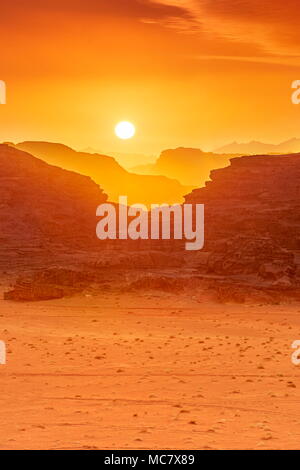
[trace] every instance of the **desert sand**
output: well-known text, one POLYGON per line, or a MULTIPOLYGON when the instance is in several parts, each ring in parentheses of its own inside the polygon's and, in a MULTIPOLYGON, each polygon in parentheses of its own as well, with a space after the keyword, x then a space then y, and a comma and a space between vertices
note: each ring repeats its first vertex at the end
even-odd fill
POLYGON ((291 343, 300 337, 300 305, 293 302, 279 305, 221 304, 203 301, 189 295, 157 292, 128 294, 94 292, 57 300, 28 303, 18 303, 0 300, 0 339, 7 343, 7 364, 1 366, 0 449, 291 449, 299 447, 300 432, 299 385, 299 370, 291 361, 291 343))

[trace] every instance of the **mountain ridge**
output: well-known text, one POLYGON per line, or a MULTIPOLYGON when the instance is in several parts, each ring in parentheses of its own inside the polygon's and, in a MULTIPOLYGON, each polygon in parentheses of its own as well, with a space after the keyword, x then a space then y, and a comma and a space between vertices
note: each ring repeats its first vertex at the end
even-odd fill
POLYGON ((248 155, 249 154, 263 154, 267 153, 274 154, 295 153, 300 152, 300 139, 296 138, 292 138, 278 144, 266 143, 254 140, 249 142, 241 143, 234 141, 219 148, 214 151, 216 153, 235 153, 248 155))
POLYGON ((182 202, 185 193, 192 189, 192 185, 183 185, 173 178, 169 178, 163 175, 140 175, 128 172, 112 157, 107 155, 78 152, 63 144, 57 143, 30 141, 10 145, 18 149, 25 151, 50 164, 91 177, 96 183, 100 185, 107 194, 110 201, 117 202, 120 195, 127 196, 129 204, 138 203, 143 203, 147 205, 154 203, 167 203, 172 204, 182 202))

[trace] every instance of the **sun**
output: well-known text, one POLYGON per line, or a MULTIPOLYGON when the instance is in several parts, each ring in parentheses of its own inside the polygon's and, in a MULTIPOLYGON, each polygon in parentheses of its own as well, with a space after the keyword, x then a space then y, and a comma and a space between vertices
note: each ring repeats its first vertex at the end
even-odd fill
POLYGON ((115 128, 115 133, 118 138, 125 140, 132 138, 135 134, 136 130, 134 125, 130 122, 126 121, 122 121, 117 124, 115 128))

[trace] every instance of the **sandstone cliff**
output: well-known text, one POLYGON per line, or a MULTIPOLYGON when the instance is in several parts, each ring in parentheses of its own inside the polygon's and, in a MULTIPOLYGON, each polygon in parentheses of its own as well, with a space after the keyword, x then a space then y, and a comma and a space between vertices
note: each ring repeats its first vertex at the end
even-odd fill
POLYGON ((253 274, 259 277, 261 281, 268 280, 280 286, 288 286, 299 278, 300 228, 300 154, 278 156, 248 156, 232 159, 229 167, 211 171, 211 181, 207 182, 205 187, 195 190, 185 197, 187 203, 205 203, 205 250, 211 253, 206 266, 206 272, 220 275, 241 277, 253 274))
POLYGON ((32 253, 41 248, 59 246, 71 247, 78 246, 85 247, 90 243, 96 242, 95 229, 96 219, 95 212, 98 205, 106 201, 107 197, 95 182, 88 177, 49 165, 29 154, 6 145, 0 145, 0 209, 1 231, 0 235, 2 256, 9 256, 9 251, 23 253, 32 253))

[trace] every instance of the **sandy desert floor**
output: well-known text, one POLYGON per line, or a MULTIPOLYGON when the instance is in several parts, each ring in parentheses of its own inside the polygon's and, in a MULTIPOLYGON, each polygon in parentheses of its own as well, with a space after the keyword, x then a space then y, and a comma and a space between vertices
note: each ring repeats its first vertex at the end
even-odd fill
POLYGON ((260 449, 279 449, 300 448, 300 369, 291 362, 291 343, 300 337, 300 306, 296 304, 264 306, 200 303, 194 298, 182 295, 157 294, 149 295, 108 293, 103 295, 79 296, 50 302, 20 303, 0 301, 0 339, 6 341, 8 350, 7 364, 0 366, 0 449, 260 449))

